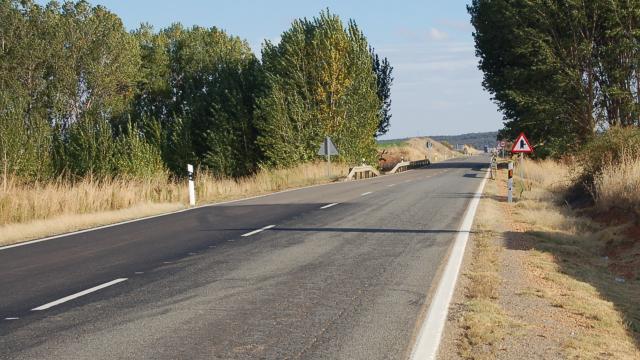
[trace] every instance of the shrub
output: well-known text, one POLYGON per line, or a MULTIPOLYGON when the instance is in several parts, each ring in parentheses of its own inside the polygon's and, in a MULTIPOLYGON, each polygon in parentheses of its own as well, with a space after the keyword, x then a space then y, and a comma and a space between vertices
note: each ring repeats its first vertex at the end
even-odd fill
POLYGON ((625 127, 614 127, 593 139, 584 146, 577 159, 583 170, 582 175, 583 180, 588 184, 592 184, 597 175, 601 173, 604 167, 611 164, 617 164, 621 163, 623 156, 635 158, 640 157, 640 128, 625 127))

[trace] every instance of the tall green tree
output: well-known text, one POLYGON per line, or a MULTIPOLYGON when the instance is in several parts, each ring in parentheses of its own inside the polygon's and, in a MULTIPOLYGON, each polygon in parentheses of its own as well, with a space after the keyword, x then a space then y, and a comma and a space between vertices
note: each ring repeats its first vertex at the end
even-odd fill
POLYGON ((526 131, 544 154, 561 153, 585 143, 592 138, 597 130, 617 125, 638 125, 638 53, 640 47, 638 27, 639 3, 621 0, 583 1, 474 0, 468 8, 475 31, 476 52, 480 60, 480 68, 484 73, 484 85, 503 112, 505 119, 504 137, 513 138, 520 131, 526 131))
POLYGON ((263 47, 262 57, 266 89, 258 101, 257 126, 260 132, 258 143, 264 154, 266 163, 278 166, 288 166, 314 159, 318 148, 325 136, 331 136, 341 153, 341 157, 352 163, 363 158, 372 162, 375 156, 375 135, 378 128, 381 103, 377 95, 376 77, 366 39, 353 20, 345 27, 339 17, 326 11, 311 20, 305 19, 295 20, 290 29, 282 34, 280 43, 275 45, 267 41, 263 47))
POLYGON ((394 80, 392 74, 393 68, 386 57, 381 59, 374 49, 370 48, 372 59, 373 70, 376 75, 377 94, 380 101, 379 118, 379 124, 376 136, 380 136, 385 134, 389 131, 391 116, 391 86, 394 80))

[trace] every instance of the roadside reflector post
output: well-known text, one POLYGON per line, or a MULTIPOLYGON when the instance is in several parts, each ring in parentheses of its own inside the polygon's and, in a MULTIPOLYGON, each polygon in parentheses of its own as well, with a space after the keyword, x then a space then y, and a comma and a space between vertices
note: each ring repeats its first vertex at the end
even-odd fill
POLYGON ((513 161, 509 161, 508 166, 508 180, 507 184, 508 188, 508 203, 512 203, 513 199, 513 170, 514 166, 513 161))
POLYGON ((196 202, 195 197, 195 189, 194 182, 193 165, 191 164, 187 164, 188 178, 188 182, 189 202, 190 206, 195 206, 196 202))

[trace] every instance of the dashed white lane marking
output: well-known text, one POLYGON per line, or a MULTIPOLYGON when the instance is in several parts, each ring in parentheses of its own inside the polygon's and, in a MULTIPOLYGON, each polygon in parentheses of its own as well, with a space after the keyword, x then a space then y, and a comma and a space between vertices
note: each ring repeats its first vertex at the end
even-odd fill
POLYGON ((326 209, 334 206, 340 204, 338 203, 330 203, 332 204, 328 204, 321 207, 320 209, 326 209))
POLYGON ((80 297, 88 294, 105 288, 128 280, 127 278, 120 278, 91 288, 77 293, 46 304, 32 309, 32 311, 39 311, 48 309, 52 307, 66 302, 80 297))
POLYGON ((276 226, 277 225, 269 225, 264 227, 250 232, 245 234, 241 235, 242 237, 246 237, 262 232, 262 231, 270 229, 276 226))
POLYGON ((19 320, 19 318, 17 317, 8 317, 3 320, 10 321, 15 320, 19 320))
POLYGON ((386 186, 388 187, 392 187, 396 185, 395 183, 394 184, 390 184, 386 186))
POLYGON ((364 192, 366 193, 362 193, 361 196, 365 196, 373 193, 371 192, 364 192))

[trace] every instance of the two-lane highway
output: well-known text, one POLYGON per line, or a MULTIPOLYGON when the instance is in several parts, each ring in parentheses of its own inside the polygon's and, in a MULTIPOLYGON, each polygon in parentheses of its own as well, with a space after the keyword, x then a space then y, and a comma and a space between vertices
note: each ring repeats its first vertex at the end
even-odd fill
POLYGON ((412 347, 440 269, 444 263, 466 207, 484 177, 487 157, 470 157, 390 176, 306 188, 202 208, 0 250, 0 358, 15 359, 172 359, 181 358, 236 359, 282 359, 287 358, 334 359, 387 359, 406 358, 412 347))

